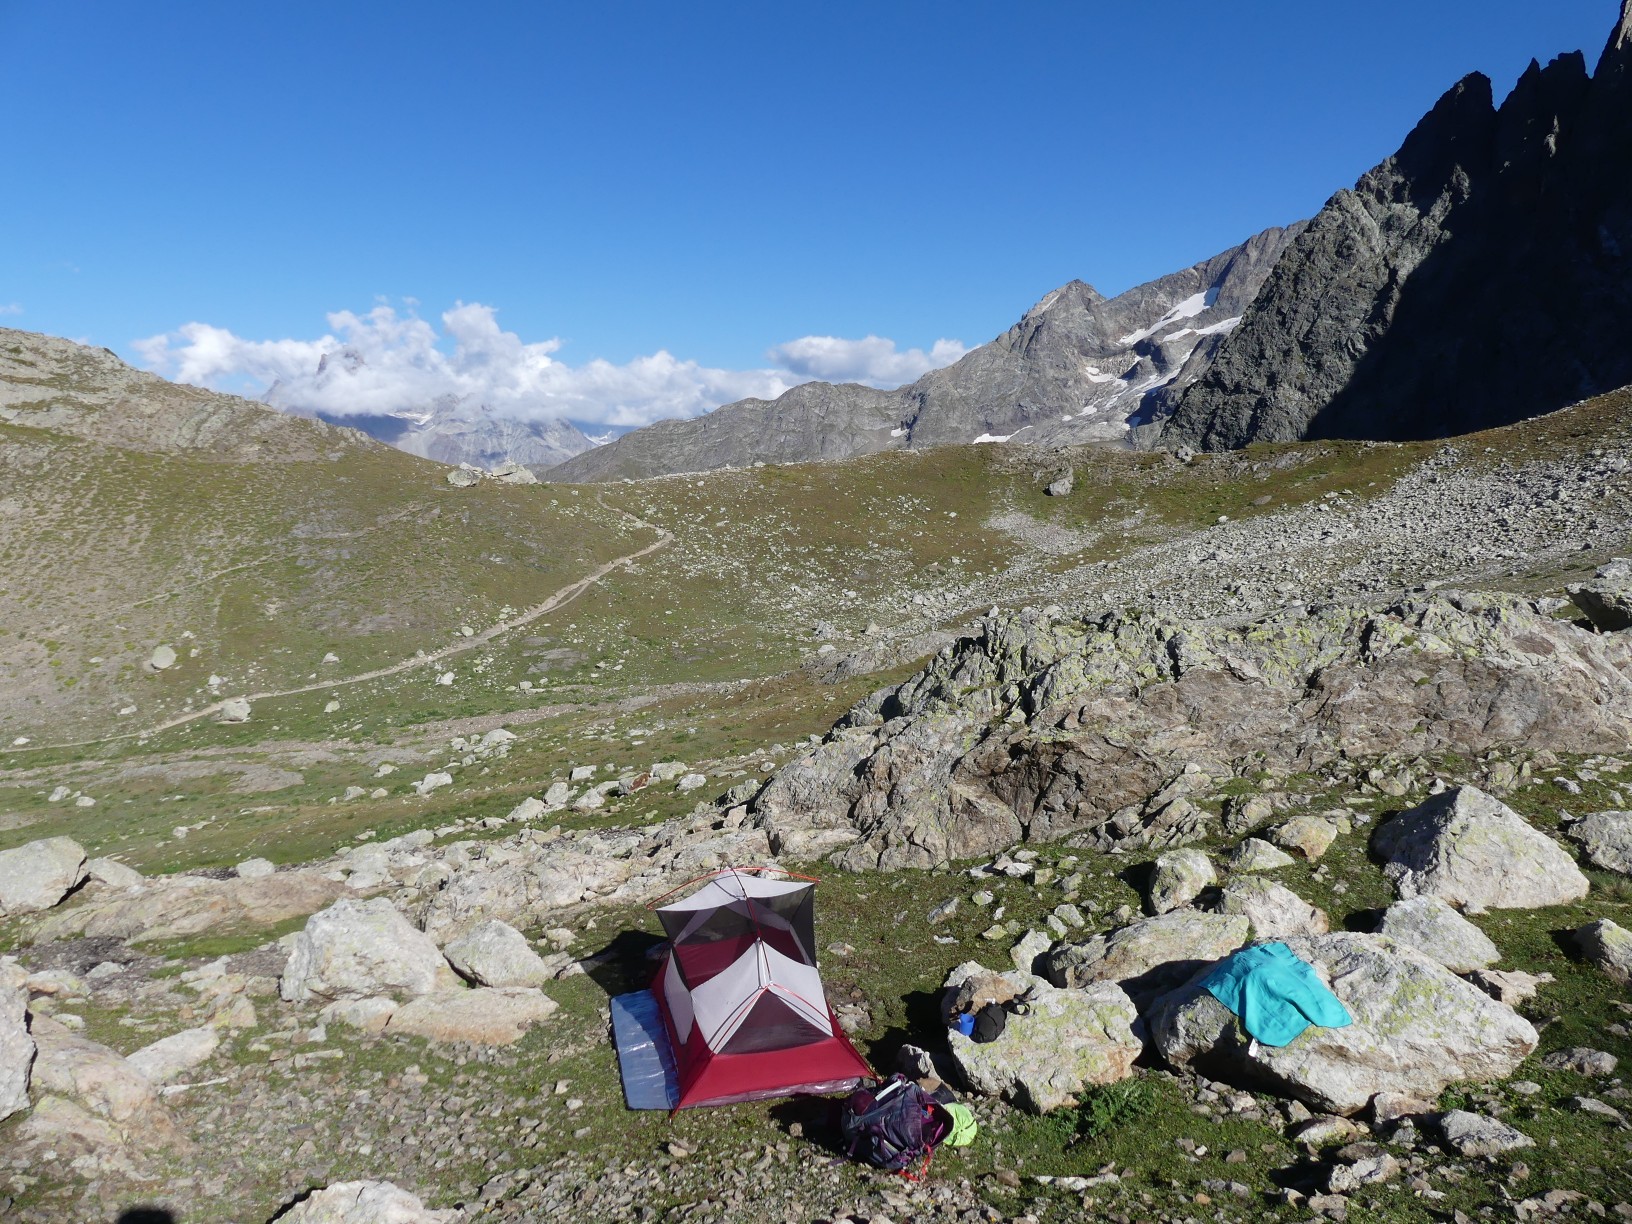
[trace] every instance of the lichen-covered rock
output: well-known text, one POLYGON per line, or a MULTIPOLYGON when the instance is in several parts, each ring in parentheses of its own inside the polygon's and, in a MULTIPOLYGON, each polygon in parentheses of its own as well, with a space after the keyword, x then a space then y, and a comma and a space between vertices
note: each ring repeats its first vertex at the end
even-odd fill
POLYGON ((1462 974, 1492 966, 1501 957, 1498 948, 1480 929, 1445 902, 1434 896, 1420 896, 1395 903, 1384 912, 1378 928, 1378 933, 1423 952, 1455 973, 1462 974))
POLYGON ((1295 860, 1270 842, 1260 838, 1246 838, 1230 858, 1228 865, 1232 872, 1240 873, 1269 871, 1292 865, 1295 860))
MULTIPOLYGON (((1003 1034, 993 1042, 977 1043, 953 1029, 948 1036, 953 1061, 971 1091, 1001 1097, 1030 1112, 1045 1113, 1072 1103, 1084 1088, 1128 1077, 1143 1046, 1131 1031, 1138 1014, 1130 997, 1112 982, 1097 982, 1084 989, 1058 989, 1030 978, 1024 1014, 1010 1015, 1003 1034)), ((984 973, 977 965, 970 971, 984 973)))
POLYGON ((1567 831, 1569 837, 1580 845, 1590 862, 1599 867, 1632 876, 1632 812, 1620 811, 1604 811, 1586 816, 1570 825, 1567 831))
POLYGON ((36 1055, 36 1046, 27 1026, 27 973, 12 959, 0 959, 0 1122, 28 1107, 31 1071, 36 1055))
POLYGON ((1488 1081, 1505 1077, 1537 1046, 1537 1032, 1526 1020, 1420 952, 1377 935, 1336 933, 1285 940, 1294 953, 1311 964, 1352 1016, 1350 1026, 1330 1028, 1312 1026, 1284 1048, 1251 1041, 1234 1015, 1193 979, 1158 1002, 1148 1020, 1155 1047, 1165 1060, 1231 1083, 1292 1096, 1318 1110, 1345 1115, 1358 1114, 1377 1093, 1391 1092, 1432 1100, 1450 1083, 1466 1080, 1488 1081))
POLYGON ((1140 920, 1107 935, 1096 936, 1083 943, 1058 946, 1045 959, 1046 976, 1057 987, 1080 988, 1102 981, 1117 981, 1141 1007, 1148 1000, 1184 981, 1205 963, 1218 959, 1243 945, 1249 937, 1249 922, 1245 917, 1179 910, 1163 915, 1140 920))
POLYGON ((1493 1118, 1462 1110, 1451 1110, 1440 1116, 1439 1125, 1446 1143, 1464 1156, 1477 1157, 1489 1157, 1533 1146, 1533 1140, 1516 1129, 1493 1118))
POLYGON ((1328 915, 1283 886, 1260 877, 1248 875, 1231 880, 1220 892, 1217 909, 1220 913, 1245 917, 1251 925, 1251 938, 1258 940, 1283 939, 1290 936, 1325 934, 1330 928, 1328 915))
POLYGON ((297 935, 280 983, 281 996, 288 1001, 324 1000, 392 993, 419 995, 457 986, 458 980, 429 936, 414 928, 387 899, 379 898, 363 901, 343 899, 311 916, 303 930, 297 935))
POLYGON ((1496 908, 1534 908, 1572 903, 1586 896, 1590 884, 1565 850, 1502 802, 1471 786, 1462 786, 1429 798, 1425 803, 1386 822, 1377 832, 1372 846, 1384 860, 1384 871, 1402 899, 1433 895, 1459 908, 1476 912, 1496 908))
POLYGON ((1275 844, 1306 860, 1317 860, 1323 856, 1336 839, 1340 831, 1334 822, 1323 817, 1306 814, 1290 819, 1272 831, 1271 836, 1275 844))
POLYGON ((530 1027, 551 1017, 559 1005, 536 989, 507 987, 435 992, 412 999, 392 1013, 384 1026, 387 1033, 417 1036, 433 1042, 460 1042, 496 1046, 509 1045, 520 1039, 530 1027))
POLYGON ((778 771, 753 801, 751 815, 779 854, 809 855, 839 847, 835 862, 853 869, 940 865, 953 857, 993 854, 1017 842, 1068 839, 1089 849, 1166 849, 1196 842, 1216 820, 1206 802, 1244 757, 1281 771, 1317 770, 1342 757, 1545 748, 1575 752, 1616 752, 1632 739, 1632 642, 1554 620, 1531 602, 1513 596, 1441 591, 1371 606, 1341 604, 1271 614, 1248 623, 1180 622, 1117 614, 1076 621, 1047 608, 990 618, 972 635, 940 650, 920 673, 857 704, 826 737, 778 771))
POLYGON ((550 968, 521 933, 502 921, 490 918, 444 946, 444 953, 450 964, 466 979, 478 985, 493 987, 538 987, 551 977, 550 968))
POLYGON ((466 1217, 459 1209, 433 1210, 426 1208, 421 1199, 388 1181, 354 1181, 338 1183, 314 1192, 277 1217, 279 1224, 451 1224, 466 1217))
POLYGON ((1587 582, 1568 586, 1566 590, 1571 599, 1596 627, 1607 632, 1617 632, 1632 628, 1632 559, 1615 558, 1596 571, 1594 578, 1587 582))
POLYGON ((1188 904, 1206 888, 1216 882, 1216 875, 1210 860, 1204 852, 1194 849, 1180 849, 1157 857, 1147 891, 1147 907, 1153 915, 1163 914, 1188 904))
POLYGON ((1575 933, 1577 944, 1583 956, 1613 979, 1624 984, 1632 985, 1632 933, 1609 919, 1600 919, 1578 929, 1575 933))
POLYGON ((32 913, 49 909, 61 902, 66 895, 84 880, 86 873, 86 854, 78 843, 67 837, 54 837, 30 842, 17 848, 0 852, 0 917, 32 913))

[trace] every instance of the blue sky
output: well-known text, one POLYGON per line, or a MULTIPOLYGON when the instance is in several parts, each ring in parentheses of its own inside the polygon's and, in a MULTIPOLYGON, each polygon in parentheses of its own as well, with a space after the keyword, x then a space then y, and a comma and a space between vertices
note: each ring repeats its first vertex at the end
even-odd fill
MULTIPOLYGON (((847 361, 885 381, 956 353, 939 339, 975 346, 1000 332, 1052 287, 1079 276, 1109 294, 1212 255, 1261 228, 1305 216, 1392 150, 1440 93, 1467 71, 1484 70, 1503 94, 1530 59, 1581 47, 1594 59, 1618 14, 1617 0, 1376 0, 1364 6, 1299 3, 790 4, 531 3, 164 3, 0 0, 0 75, 8 185, 0 194, 0 323, 90 340, 183 374, 184 324, 207 325, 216 344, 199 377, 247 387, 318 350, 253 347, 288 340, 320 348, 347 334, 329 315, 353 311, 366 345, 419 316, 438 352, 455 343, 442 313, 467 303, 465 340, 482 360, 601 371, 573 385, 589 407, 676 371, 844 373, 847 361), (870 350, 783 347, 803 337, 860 338, 885 337, 870 350), (676 367, 641 371, 660 352, 676 367)), ((693 404, 759 383, 697 378, 693 404)))

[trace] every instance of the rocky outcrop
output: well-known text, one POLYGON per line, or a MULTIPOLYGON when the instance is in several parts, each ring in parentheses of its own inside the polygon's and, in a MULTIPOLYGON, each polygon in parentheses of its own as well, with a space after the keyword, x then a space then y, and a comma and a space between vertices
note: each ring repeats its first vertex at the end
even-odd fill
POLYGON ((153 1084, 116 1051, 75 1034, 49 1017, 35 1016, 31 1028, 39 1052, 32 1072, 35 1092, 55 1094, 69 1099, 128 1132, 149 1139, 173 1134, 173 1122, 161 1104, 153 1084))
POLYGON ((86 854, 79 844, 66 837, 55 837, 28 843, 15 849, 0 852, 0 918, 43 911, 56 905, 86 878, 86 854))
POLYGON ((1037 610, 988 619, 975 634, 942 649, 920 673, 859 703, 824 740, 774 774, 753 802, 753 817, 777 853, 807 856, 826 850, 851 869, 922 867, 999 851, 1019 840, 1062 840, 1091 848, 1176 846, 1199 839, 1217 821, 1206 799, 1239 772, 1316 770, 1341 757, 1517 748, 1614 752, 1632 740, 1632 642, 1554 620, 1529 601, 1508 595, 1436 592, 1375 605, 1335 605, 1273 614, 1247 623, 1176 622, 1119 613, 1083 621, 1037 610))
POLYGON ((1374 935, 1336 933, 1285 940, 1294 953, 1311 964, 1348 1011, 1353 1023, 1340 1028, 1311 1027, 1285 1047, 1270 1047, 1250 1040, 1235 1016, 1194 980, 1159 1001, 1149 1020, 1154 1046, 1168 1062, 1243 1086, 1295 1097, 1314 1108, 1343 1115, 1357 1114, 1379 1093, 1395 1093, 1431 1100, 1450 1083, 1466 1080, 1487 1081, 1508 1076, 1537 1045, 1537 1031, 1516 1012, 1451 974, 1445 967, 1413 949, 1374 935))
POLYGON ((153 1084, 165 1084, 209 1059, 220 1044, 220 1029, 207 1026, 180 1031, 149 1044, 126 1057, 129 1065, 153 1084))
POLYGON ((36 943, 79 937, 114 937, 130 942, 182 938, 203 933, 259 929, 311 913, 344 894, 345 886, 309 868, 253 878, 213 879, 195 876, 149 877, 116 892, 110 889, 31 921, 27 930, 36 943))
POLYGON ((1584 853, 1591 863, 1598 867, 1632 876, 1632 812, 1620 811, 1606 811, 1588 815, 1568 826, 1567 835, 1581 846, 1584 853))
POLYGON ((36 1056, 36 1045, 27 1027, 27 1009, 28 993, 25 986, 27 973, 10 958, 0 961, 0 1122, 28 1107, 31 1070, 36 1056))
POLYGON ((1586 896, 1590 885, 1565 850, 1503 803, 1470 785, 1448 790, 1381 825, 1373 840, 1373 849, 1384 859, 1384 871, 1402 898, 1435 896, 1457 907, 1477 912, 1494 908, 1534 908, 1572 903, 1586 896))
POLYGON ((591 482, 766 463, 795 463, 983 440, 1012 440, 1045 445, 1125 437, 1129 429, 1159 412, 1158 401, 1194 380, 1253 297, 1265 274, 1301 226, 1270 229, 1211 259, 1108 299, 1076 280, 1047 295, 1004 335, 892 392, 856 384, 804 383, 773 400, 741 400, 691 420, 658 422, 579 456, 543 473, 551 481, 591 482))
POLYGON ((414 928, 389 901, 380 898, 364 901, 344 899, 313 915, 296 938, 279 986, 285 1001, 332 1000, 348 996, 359 997, 387 992, 414 996, 457 985, 457 979, 428 935, 414 928))
POLYGON ((385 1023, 385 1032, 415 1036, 434 1042, 460 1042, 495 1046, 510 1045, 521 1038, 529 1028, 549 1018, 559 1005, 536 989, 507 987, 456 991, 439 991, 414 998, 396 1009, 385 1023))
POLYGON ((276 1217, 278 1224, 451 1224, 466 1217, 459 1209, 428 1210, 420 1198, 387 1181, 354 1181, 338 1183, 313 1192, 276 1217))
MULTIPOLYGON (((1060 990, 1032 979, 1025 997, 1026 1012, 1009 1017, 1003 1035, 996 1041, 980 1044, 953 1029, 948 1036, 952 1060, 970 1091, 1004 1098, 1033 1113, 1045 1113, 1070 1104, 1086 1087, 1114 1082, 1130 1075, 1143 1046, 1131 1030, 1138 1013, 1128 995, 1112 982, 1097 982, 1084 989, 1060 990)), ((949 978, 949 987, 959 983, 949 978)))
POLYGON ((1414 948, 1459 974, 1489 967, 1499 959, 1499 951, 1489 937, 1444 901, 1435 896, 1421 896, 1395 903, 1385 911, 1378 927, 1379 934, 1414 948))
POLYGON ((1192 910, 1182 910, 1139 921, 1104 936, 1096 936, 1083 943, 1059 945, 1043 960, 1047 978, 1058 987, 1082 987, 1105 981, 1115 981, 1140 1005, 1184 981, 1200 967, 1242 946, 1249 937, 1249 920, 1240 916, 1210 914, 1192 910))
POLYGON ((1609 632, 1616 632, 1632 628, 1632 559, 1616 558, 1596 570, 1593 580, 1566 587, 1572 601, 1597 628, 1609 632))
POLYGON ((444 954, 451 965, 466 979, 480 986, 497 987, 537 987, 552 976, 550 969, 522 934, 504 922, 489 919, 444 946, 444 954))
POLYGON ((1620 339, 1617 321, 1632 308, 1632 187, 1622 169, 1632 157, 1632 38, 1621 24, 1591 76, 1580 52, 1530 66, 1498 110, 1488 78, 1472 73, 1445 94, 1394 155, 1331 200, 1289 247, 1207 371, 1184 392, 1163 434, 1165 443, 1218 451, 1252 442, 1331 437, 1402 439, 1462 434, 1537 415, 1632 382, 1632 352, 1620 339))

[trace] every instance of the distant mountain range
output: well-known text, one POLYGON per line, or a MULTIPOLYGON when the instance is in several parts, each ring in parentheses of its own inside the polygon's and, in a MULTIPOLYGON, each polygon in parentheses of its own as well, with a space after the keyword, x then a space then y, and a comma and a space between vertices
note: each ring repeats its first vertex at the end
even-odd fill
MULTIPOLYGON (((296 415, 310 416, 362 431, 405 452, 451 465, 466 464, 488 469, 512 462, 546 469, 598 445, 569 421, 553 419, 525 420, 495 413, 489 405, 452 395, 441 395, 422 405, 406 405, 390 412, 371 414, 343 414, 313 410, 280 381, 273 383, 261 397, 265 403, 296 415)), ((315 385, 330 391, 335 380, 350 377, 367 364, 363 355, 354 349, 343 348, 323 355, 315 372, 315 385)))
POLYGON ((554 481, 592 482, 769 462, 795 462, 957 443, 1016 440, 1044 444, 1123 439, 1133 430, 1161 417, 1176 394, 1205 368, 1301 225, 1267 230, 1218 256, 1108 299, 1078 279, 1048 294, 1005 334, 908 385, 888 392, 858 384, 805 383, 772 400, 742 399, 695 419, 658 422, 571 459, 542 474, 554 481))

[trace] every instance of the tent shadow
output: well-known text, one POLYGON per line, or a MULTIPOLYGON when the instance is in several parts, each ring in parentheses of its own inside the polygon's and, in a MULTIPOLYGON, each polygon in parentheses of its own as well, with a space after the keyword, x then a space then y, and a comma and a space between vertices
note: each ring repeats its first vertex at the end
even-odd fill
POLYGON ((667 946, 667 941, 652 933, 635 930, 624 930, 615 935, 604 947, 582 961, 586 975, 598 985, 609 997, 646 989, 650 986, 661 956, 661 949, 667 946))
POLYGON ((876 1037, 865 1042, 861 1051, 875 1071, 885 1078, 895 1071, 897 1054, 903 1046, 910 1044, 924 1049, 933 1054, 945 1055, 948 1051, 945 1026, 941 1014, 941 991, 914 991, 902 997, 905 1007, 905 1024, 887 1028, 876 1037))
POLYGON ((118 1215, 116 1224, 178 1224, 176 1216, 168 1209, 153 1206, 141 1205, 124 1210, 118 1215))
POLYGON ((839 1125, 840 1099, 806 1095, 797 1095, 779 1100, 770 1106, 768 1113, 773 1122, 784 1132, 793 1135, 795 1126, 799 1127, 798 1138, 832 1157, 845 1157, 844 1145, 839 1125))

